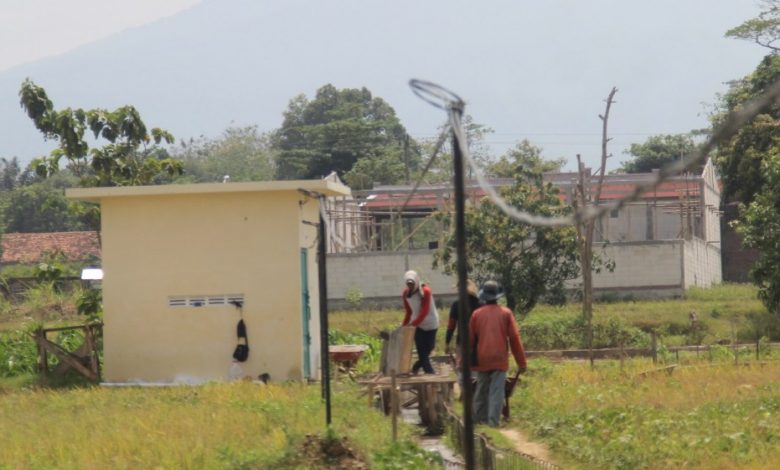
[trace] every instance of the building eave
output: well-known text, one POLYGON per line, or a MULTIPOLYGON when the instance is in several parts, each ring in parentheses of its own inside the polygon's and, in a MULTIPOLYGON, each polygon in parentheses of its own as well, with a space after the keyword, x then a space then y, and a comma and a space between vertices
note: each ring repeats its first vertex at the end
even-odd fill
POLYGON ((66 189, 66 197, 70 199, 96 203, 108 198, 155 196, 168 196, 202 194, 216 194, 254 192, 272 192, 304 190, 323 194, 327 196, 348 196, 352 194, 350 188, 340 183, 328 180, 285 180, 279 181, 220 183, 178 184, 147 186, 132 186, 66 189))

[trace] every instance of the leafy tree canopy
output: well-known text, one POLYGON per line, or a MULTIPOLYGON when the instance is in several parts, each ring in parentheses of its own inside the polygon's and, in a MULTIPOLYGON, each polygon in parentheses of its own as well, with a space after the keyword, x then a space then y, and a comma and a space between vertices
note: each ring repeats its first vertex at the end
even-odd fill
POLYGON ((566 162, 566 158, 548 159, 542 158, 542 148, 534 145, 526 139, 524 139, 507 152, 496 161, 488 164, 487 169, 488 174, 497 177, 511 178, 519 172, 521 173, 540 174, 546 172, 551 172, 560 171, 563 166, 566 162))
POLYGON ((17 156, 10 159, 0 158, 0 191, 5 191, 14 189, 19 182, 21 174, 21 168, 17 156))
POLYGON ((692 157, 697 146, 690 134, 652 135, 645 142, 638 144, 631 144, 630 148, 623 152, 633 158, 622 163, 619 171, 627 173, 647 173, 679 160, 692 157))
MULTIPOLYGON (((724 197, 728 200, 736 200, 749 204, 765 185, 763 161, 778 152, 778 143, 780 139, 780 106, 773 104, 767 108, 752 121, 742 126, 738 132, 728 141, 719 142, 715 162, 723 179, 724 189, 724 197)), ((740 109, 747 102, 759 96, 776 80, 780 78, 780 56, 770 54, 764 58, 753 73, 742 79, 732 83, 730 89, 722 98, 719 111, 712 117, 713 125, 717 126, 728 112, 740 109)))
POLYGON ((780 48, 776 44, 780 36, 780 0, 765 0, 760 3, 765 7, 758 17, 747 20, 738 26, 726 32, 726 37, 747 40, 754 42, 773 51, 778 51, 780 48))
POLYGON ((90 230, 99 230, 99 212, 96 205, 73 202, 66 199, 64 193, 64 188, 72 185, 78 180, 73 176, 62 172, 45 181, 22 186, 3 194, 4 205, 2 214, 6 232, 48 232, 90 230))
POLYGON ((65 157, 74 174, 78 176, 82 185, 92 186, 143 185, 163 182, 182 172, 181 162, 168 156, 158 145, 162 142, 172 143, 174 139, 170 133, 159 128, 154 128, 148 131, 137 110, 131 106, 124 106, 112 111, 98 108, 89 110, 74 108, 55 109, 43 88, 26 78, 22 85, 19 95, 21 105, 36 127, 48 139, 55 139, 59 146, 48 156, 34 160, 35 171, 43 177, 58 172, 60 160, 65 157), (90 148, 84 136, 87 130, 91 131, 95 139, 104 139, 110 143, 98 148, 90 148))
POLYGON ((197 140, 181 141, 180 148, 172 151, 175 157, 180 158, 183 163, 183 176, 176 181, 201 182, 221 182, 226 175, 230 177, 230 181, 263 181, 272 180, 274 176, 273 155, 268 135, 259 132, 256 126, 232 127, 225 130, 220 137, 213 139, 202 138, 197 140))
MULTIPOLYGON (((462 123, 465 134, 470 155, 480 168, 484 168, 490 163, 492 158, 490 148, 485 139, 494 132, 492 128, 474 121, 471 115, 467 114, 463 116, 462 123)), ((425 180, 430 183, 451 182, 453 177, 453 155, 450 138, 446 138, 437 157, 426 176, 425 180)), ((438 136, 427 140, 422 143, 423 154, 426 160, 432 156, 439 138, 438 136)), ((467 167, 465 176, 469 179, 473 177, 471 169, 467 167)), ((438 135, 447 130, 446 125, 438 128, 438 135)))
MULTIPOLYGON (((521 314, 527 314, 542 297, 554 303, 564 301, 564 281, 576 278, 579 271, 578 267, 575 229, 571 227, 539 227, 520 223, 511 219, 487 198, 477 206, 467 208, 465 216, 469 276, 481 283, 488 279, 497 279, 504 287, 509 308, 521 314)), ((564 214, 570 210, 558 197, 558 189, 542 181, 541 174, 524 171, 515 173, 515 181, 513 185, 502 190, 503 197, 514 206, 535 214, 551 216, 564 214)), ((444 246, 434 254, 434 267, 442 267, 446 273, 456 272, 455 237, 451 233, 444 246)), ((449 220, 450 215, 441 215, 445 219, 449 220)))
POLYGON ((317 90, 315 98, 310 101, 303 94, 293 98, 288 105, 281 128, 276 131, 273 138, 273 148, 278 152, 276 174, 279 179, 315 178, 325 176, 333 170, 355 187, 369 187, 372 182, 390 184, 399 182, 410 171, 416 170, 419 165, 419 151, 416 144, 408 136, 391 106, 365 88, 359 89, 339 89, 329 84, 317 90))
POLYGON ((750 204, 742 207, 740 220, 733 223, 737 231, 743 238, 743 244, 748 247, 757 249, 760 255, 751 272, 751 276, 759 289, 759 296, 770 312, 780 314, 780 189, 780 156, 777 152, 773 152, 761 162, 761 168, 765 176, 765 187, 775 189, 758 192, 750 204))

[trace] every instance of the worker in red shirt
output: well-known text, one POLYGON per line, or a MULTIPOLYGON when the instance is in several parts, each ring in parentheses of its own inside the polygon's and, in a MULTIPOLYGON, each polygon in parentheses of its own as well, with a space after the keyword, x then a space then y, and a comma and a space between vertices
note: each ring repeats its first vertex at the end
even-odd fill
POLYGON ((486 281, 480 292, 480 299, 486 303, 473 313, 469 323, 470 344, 472 349, 472 370, 477 372, 477 386, 474 399, 475 422, 497 427, 505 399, 505 384, 509 361, 508 356, 510 348, 521 374, 527 367, 525 354, 515 319, 511 310, 496 303, 504 295, 497 281, 486 281))
POLYGON ((435 374, 429 358, 435 346, 437 330, 439 322, 438 315, 430 286, 421 283, 419 274, 415 271, 407 271, 404 276, 404 280, 406 287, 403 292, 402 297, 405 312, 405 316, 401 326, 412 326, 416 327, 414 338, 419 359, 413 364, 412 371, 416 375, 421 368, 427 374, 435 374))

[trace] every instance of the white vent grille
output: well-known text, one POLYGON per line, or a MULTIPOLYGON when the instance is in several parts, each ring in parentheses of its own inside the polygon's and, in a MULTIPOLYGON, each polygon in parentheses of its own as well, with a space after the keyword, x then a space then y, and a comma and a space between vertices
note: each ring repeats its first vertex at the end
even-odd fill
POLYGON ((210 295, 172 296, 168 298, 168 306, 172 308, 191 307, 195 308, 206 307, 216 307, 232 305, 235 303, 243 304, 244 300, 243 294, 229 294, 227 295, 210 295))

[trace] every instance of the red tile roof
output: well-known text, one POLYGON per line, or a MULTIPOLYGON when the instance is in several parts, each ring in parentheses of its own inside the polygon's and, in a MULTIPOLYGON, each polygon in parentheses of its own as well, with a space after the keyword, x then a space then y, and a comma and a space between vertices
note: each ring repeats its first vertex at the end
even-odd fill
MULTIPOLYGON (((698 197, 700 192, 699 180, 693 179, 689 181, 683 181, 675 180, 665 181, 654 191, 646 192, 641 195, 641 199, 653 200, 662 199, 676 199, 682 196, 689 198, 698 197)), ((387 208, 399 208, 404 206, 412 187, 405 192, 383 193, 379 192, 375 193, 372 198, 365 201, 362 206, 371 210, 379 210, 387 208)), ((635 189, 639 181, 610 182, 606 180, 602 188, 601 201, 609 201, 622 198, 635 189)), ((445 201, 451 198, 451 194, 433 193, 423 190, 416 193, 406 204, 407 209, 423 208, 436 210, 439 196, 445 201)), ((467 194, 469 198, 482 198, 487 194, 480 188, 469 189, 467 194)), ((562 190, 559 195, 560 200, 566 201, 567 197, 566 192, 562 190)), ((553 183, 560 186, 559 180, 553 183)))
POLYGON ((100 257, 100 246, 98 233, 93 231, 82 231, 78 232, 30 233, 10 233, 2 235, 2 257, 0 257, 0 264, 27 263, 39 262, 45 253, 59 251, 63 253, 68 260, 73 261, 84 260, 91 256, 100 257))

